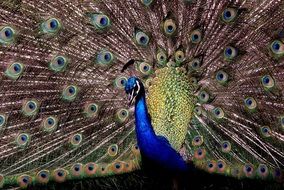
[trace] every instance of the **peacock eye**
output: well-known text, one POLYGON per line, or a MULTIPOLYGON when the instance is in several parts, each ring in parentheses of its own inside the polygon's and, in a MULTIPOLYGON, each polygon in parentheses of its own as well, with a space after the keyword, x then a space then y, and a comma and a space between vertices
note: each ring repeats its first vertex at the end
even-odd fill
POLYGON ((118 153, 118 149, 119 151, 118 146, 117 144, 113 144, 108 147, 108 151, 107 151, 109 156, 113 157, 117 155, 118 153))
POLYGON ((3 27, 0 31, 0 43, 5 45, 6 44, 10 44, 14 42, 15 41, 15 37, 16 37, 15 31, 12 27, 8 26, 3 27))
POLYGON ((218 71, 216 74, 216 80, 221 84, 225 84, 228 80, 228 74, 225 72, 221 70, 222 71, 218 71))
POLYGON ((194 58, 189 64, 191 70, 198 70, 201 66, 201 60, 198 58, 194 58))
POLYGON ((165 52, 163 51, 159 51, 157 54, 156 58, 158 63, 158 64, 163 65, 165 65, 167 62, 167 56, 165 52))
POLYGON ((116 112, 118 122, 122 123, 125 122, 129 115, 129 111, 126 109, 121 109, 117 111, 117 114, 116 112))
POLYGON ((25 102, 24 102, 22 107, 22 111, 25 116, 33 116, 37 114, 39 109, 39 102, 35 100, 29 100, 25 102))
POLYGON ((217 107, 213 109, 212 112, 215 117, 219 119, 222 119, 224 116, 224 112, 222 108, 218 107, 217 107))
POLYGON ((165 34, 169 36, 173 35, 175 33, 176 29, 176 25, 173 19, 168 19, 164 21, 163 28, 165 34))
POLYGON ((78 93, 78 91, 79 91, 77 86, 73 85, 70 85, 66 87, 65 88, 62 93, 62 98, 65 100, 69 101, 73 101, 76 97, 78 93))
POLYGON ((150 6, 153 1, 154 0, 141 0, 142 4, 147 5, 145 6, 150 6))
POLYGON ((195 29, 197 30, 192 31, 190 35, 190 41, 195 44, 199 43, 202 39, 202 34, 200 30, 199 29, 195 29))
POLYGON ((284 45, 280 40, 276 40, 272 42, 270 46, 271 51, 275 54, 278 55, 283 55, 284 53, 284 45))
POLYGON ((55 130, 57 128, 58 124, 58 120, 57 118, 53 116, 48 116, 50 117, 47 117, 44 119, 42 121, 43 130, 47 132, 51 132, 55 130))
POLYGON ((203 144, 203 137, 199 135, 198 135, 194 137, 192 141, 192 145, 195 146, 199 146, 203 144))
POLYGON ((0 114, 0 131, 2 127, 5 126, 7 118, 8 117, 4 114, 0 114))
POLYGON ((22 74, 24 69, 24 65, 20 63, 16 63, 18 62, 14 63, 13 63, 8 66, 5 72, 6 76, 14 80, 18 79, 22 74))
POLYGON ((254 171, 254 169, 252 165, 250 164, 245 164, 243 168, 243 171, 247 177, 251 177, 253 175, 254 171))
POLYGON ((175 52, 175 59, 176 63, 180 63, 184 61, 185 57, 185 55, 183 51, 181 50, 179 50, 175 52))
POLYGON ((199 106, 198 106, 194 108, 194 112, 198 115, 201 115, 202 113, 202 108, 199 106))
POLYGON ((28 185, 32 183, 32 177, 28 175, 24 174, 24 175, 19 176, 17 179, 19 186, 24 189, 27 188, 28 185))
POLYGON ((262 135, 262 136, 266 137, 270 137, 271 135, 271 129, 269 127, 265 126, 263 127, 261 127, 260 131, 262 135))
POLYGON ((71 166, 71 171, 72 175, 77 177, 81 175, 83 170, 83 165, 80 163, 76 163, 71 166))
POLYGON ((18 146, 18 147, 23 148, 27 146, 30 140, 30 135, 26 133, 23 133, 19 134, 16 138, 16 142, 18 146))
POLYGON ((226 141, 224 141, 224 143, 223 141, 221 145, 222 147, 222 152, 223 152, 227 153, 231 151, 231 146, 230 142, 226 141))
POLYGON ((235 20, 237 16, 237 10, 233 8, 227 8, 223 11, 222 16, 222 20, 227 23, 229 23, 235 20))
POLYGON ((77 134, 72 135, 70 138, 70 142, 73 147, 78 147, 82 141, 82 135, 77 133, 77 134))
POLYGON ((123 76, 118 77, 116 78, 114 84, 116 85, 114 86, 120 89, 123 89, 125 86, 127 82, 127 78, 123 76))
POLYGON ((246 107, 250 110, 254 110, 257 106, 257 104, 254 98, 250 97, 249 97, 244 100, 245 104, 246 107))
POLYGON ((89 103, 85 105, 84 109, 84 113, 85 113, 87 117, 93 117, 97 116, 97 114, 99 110, 99 106, 95 103, 89 103))
POLYGON ((101 65, 104 66, 108 65, 112 63, 114 58, 113 54, 110 51, 104 50, 100 52, 99 52, 96 57, 96 62, 101 65))
POLYGON ((38 172, 36 176, 37 181, 40 183, 44 184, 48 182, 49 181, 49 177, 50 175, 48 170, 43 170, 39 172, 38 172))
POLYGON ((224 56, 225 60, 230 60, 234 59, 237 55, 238 51, 237 53, 237 49, 231 46, 229 46, 225 48, 224 51, 224 56))
POLYGON ((56 182, 64 182, 66 180, 67 172, 66 170, 62 168, 57 168, 59 169, 55 169, 53 172, 53 177, 56 182))
POLYGON ((92 14, 91 18, 91 22, 95 27, 97 29, 101 30, 106 28, 110 26, 111 24, 109 17, 103 14, 92 14))
POLYGON ((260 164, 257 170, 258 175, 263 178, 267 177, 269 173, 268 167, 264 164, 260 164))
POLYGON ((145 33, 141 31, 137 32, 135 35, 135 39, 138 44, 142 46, 147 46, 149 42, 149 36, 145 33))
POLYGON ((218 172, 224 173, 222 172, 224 172, 226 167, 226 163, 222 160, 219 160, 217 163, 217 168, 218 172))
POLYGON ((152 72, 152 67, 149 63, 143 62, 139 64, 138 69, 142 74, 147 75, 151 74, 152 72))
POLYGON ((98 165, 92 162, 90 162, 86 164, 84 168, 85 168, 85 173, 89 176, 91 176, 95 174, 98 166, 96 166, 98 165))
POLYGON ((61 25, 58 19, 54 18, 49 18, 51 19, 48 19, 41 24, 41 28, 44 33, 56 33, 60 30, 61 26, 61 25))
POLYGON ((208 93, 205 91, 203 90, 199 92, 198 98, 201 103, 205 103, 208 102, 209 98, 210 98, 208 93))
POLYGON ((264 88, 268 90, 274 87, 275 86, 275 82, 273 78, 269 75, 266 75, 262 77, 261 81, 264 88))
POLYGON ((50 69, 56 72, 60 72, 64 71, 64 70, 66 67, 68 63, 67 58, 63 56, 57 56, 53 59, 52 59, 49 65, 50 69))

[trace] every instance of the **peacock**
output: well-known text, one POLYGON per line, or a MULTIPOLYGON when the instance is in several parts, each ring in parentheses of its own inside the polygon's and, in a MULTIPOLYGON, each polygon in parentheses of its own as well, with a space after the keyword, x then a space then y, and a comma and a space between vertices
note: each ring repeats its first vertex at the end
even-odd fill
POLYGON ((278 0, 79 0, 0 0, 0 188, 13 187, 26 188, 35 184, 61 183, 68 180, 84 180, 88 178, 106 178, 143 169, 146 159, 169 172, 181 174, 185 171, 194 172, 193 167, 211 173, 235 177, 239 179, 248 178, 283 182, 284 172, 284 1, 278 0))

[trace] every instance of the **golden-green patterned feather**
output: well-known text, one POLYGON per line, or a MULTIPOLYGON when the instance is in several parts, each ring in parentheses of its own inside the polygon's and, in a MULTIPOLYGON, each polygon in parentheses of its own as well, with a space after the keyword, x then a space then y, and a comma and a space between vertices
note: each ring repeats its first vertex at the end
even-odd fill
POLYGON ((142 81, 146 89, 147 105, 155 133, 165 137, 176 151, 181 151, 186 162, 192 162, 197 167, 208 172, 243 178, 269 179, 283 183, 284 175, 284 58, 284 3, 280 0, 141 0, 58 0, 54 1, 36 0, 7 0, 0 3, 0 187, 17 186, 24 188, 36 184, 48 184, 51 180, 59 183, 68 180, 102 177, 130 172, 141 168, 141 154, 136 140, 134 114, 135 110, 128 103, 124 88, 128 77, 135 76, 142 81))

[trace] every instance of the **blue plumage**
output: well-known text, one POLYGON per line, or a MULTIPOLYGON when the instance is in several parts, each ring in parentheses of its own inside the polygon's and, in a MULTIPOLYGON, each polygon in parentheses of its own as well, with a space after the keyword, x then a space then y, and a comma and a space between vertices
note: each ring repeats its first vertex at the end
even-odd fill
POLYGON ((177 171, 185 171, 188 169, 187 165, 180 155, 171 146, 166 138, 162 136, 157 136, 154 132, 148 112, 145 97, 145 92, 143 84, 135 77, 132 77, 128 79, 125 89, 126 93, 130 94, 130 99, 131 103, 135 97, 135 114, 136 134, 139 147, 142 155, 148 159, 158 164, 162 167, 170 170, 177 171))

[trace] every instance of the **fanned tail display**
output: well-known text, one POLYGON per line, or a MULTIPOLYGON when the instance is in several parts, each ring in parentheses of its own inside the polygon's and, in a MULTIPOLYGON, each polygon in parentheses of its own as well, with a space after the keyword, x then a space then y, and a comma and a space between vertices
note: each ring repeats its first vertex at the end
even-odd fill
POLYGON ((151 125, 161 141, 178 152, 182 149, 184 161, 192 161, 196 167, 211 173, 217 173, 240 178, 249 178, 270 179, 282 182, 284 177, 284 90, 284 3, 280 0, 220 0, 128 0, 124 1, 114 0, 60 0, 54 1, 36 0, 9 0, 0 2, 0 188, 10 185, 24 188, 32 184, 45 184, 51 181, 61 182, 69 180, 93 177, 101 177, 130 172, 142 168, 139 135, 139 130, 135 130, 135 115, 138 111, 128 104, 126 92, 129 77, 136 76, 143 85, 137 83, 139 87, 144 88, 151 125))

